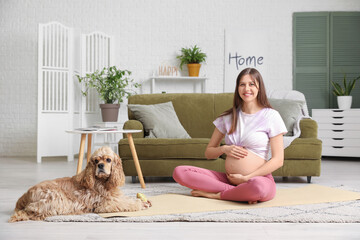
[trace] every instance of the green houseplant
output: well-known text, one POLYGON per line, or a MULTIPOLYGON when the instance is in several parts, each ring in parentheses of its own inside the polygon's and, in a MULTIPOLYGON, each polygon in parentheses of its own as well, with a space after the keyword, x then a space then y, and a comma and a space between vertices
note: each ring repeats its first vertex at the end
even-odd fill
POLYGON ((119 103, 122 102, 124 97, 128 98, 131 95, 136 91, 131 90, 131 86, 137 88, 141 86, 140 84, 134 82, 134 80, 129 78, 131 72, 127 70, 121 70, 114 66, 109 67, 105 67, 101 70, 98 70, 93 73, 87 74, 83 77, 76 75, 80 83, 84 83, 85 89, 82 93, 85 97, 91 88, 95 89, 99 95, 100 99, 104 100, 104 104, 99 104, 102 111, 103 122, 116 122, 120 105, 119 103))
POLYGON ((202 62, 205 62, 207 55, 201 51, 201 49, 196 45, 192 46, 194 47, 186 48, 182 48, 181 51, 181 55, 176 56, 178 57, 176 58, 180 60, 180 67, 181 71, 184 64, 187 64, 189 73, 189 76, 199 76, 200 67, 202 62))
POLYGON ((331 83, 333 87, 333 91, 332 91, 335 96, 337 96, 338 107, 341 109, 350 109, 351 107, 352 100, 352 96, 350 96, 351 91, 354 89, 355 84, 358 79, 360 79, 360 76, 357 77, 347 83, 346 76, 346 74, 344 74, 343 82, 343 86, 333 81, 331 81, 331 83))

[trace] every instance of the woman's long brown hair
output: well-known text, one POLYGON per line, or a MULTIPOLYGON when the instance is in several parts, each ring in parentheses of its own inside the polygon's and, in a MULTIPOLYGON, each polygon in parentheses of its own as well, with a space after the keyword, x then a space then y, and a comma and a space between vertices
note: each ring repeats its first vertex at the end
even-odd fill
POLYGON ((237 122, 238 118, 237 110, 240 106, 241 109, 243 105, 243 101, 239 94, 239 88, 240 80, 246 75, 250 75, 251 78, 257 83, 257 87, 259 91, 257 96, 257 100, 259 104, 265 108, 272 108, 268 100, 263 79, 259 71, 253 68, 246 68, 240 72, 237 78, 233 101, 233 107, 227 110, 219 116, 226 116, 224 115, 232 114, 232 124, 230 130, 228 134, 232 134, 236 129, 237 122))

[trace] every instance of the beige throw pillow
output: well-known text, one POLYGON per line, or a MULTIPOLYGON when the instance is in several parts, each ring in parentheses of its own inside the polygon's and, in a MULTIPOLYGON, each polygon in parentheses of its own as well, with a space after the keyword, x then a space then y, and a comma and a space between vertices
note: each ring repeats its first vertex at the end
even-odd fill
POLYGON ((293 131, 294 125, 298 119, 302 116, 303 116, 302 110, 304 103, 304 101, 295 100, 283 99, 269 99, 269 101, 272 107, 279 112, 285 124, 288 131, 288 133, 284 135, 287 136, 293 136, 293 131))
POLYGON ((150 105, 128 104, 128 107, 138 121, 139 120, 144 125, 145 133, 146 137, 151 138, 191 138, 181 124, 174 109, 172 102, 167 102, 158 104, 150 105))

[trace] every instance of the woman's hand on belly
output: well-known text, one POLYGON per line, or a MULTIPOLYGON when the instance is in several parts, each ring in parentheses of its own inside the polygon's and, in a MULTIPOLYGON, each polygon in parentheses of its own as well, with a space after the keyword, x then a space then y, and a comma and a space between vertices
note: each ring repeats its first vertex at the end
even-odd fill
MULTIPOLYGON (((266 161, 257 155, 250 151, 248 151, 248 155, 246 157, 239 159, 231 157, 227 157, 225 161, 225 167, 227 175, 234 174, 234 177, 238 176, 235 174, 239 174, 242 176, 246 176, 250 174, 259 168, 266 163, 266 161)), ((245 180, 241 178, 243 177, 239 177, 242 179, 241 181, 245 180)))
POLYGON ((230 157, 240 159, 246 157, 248 155, 248 151, 244 148, 239 146, 233 145, 224 145, 223 147, 222 145, 223 151, 228 157, 230 157))
POLYGON ((246 182, 250 179, 248 177, 241 174, 227 174, 227 177, 230 183, 234 185, 238 185, 246 182))

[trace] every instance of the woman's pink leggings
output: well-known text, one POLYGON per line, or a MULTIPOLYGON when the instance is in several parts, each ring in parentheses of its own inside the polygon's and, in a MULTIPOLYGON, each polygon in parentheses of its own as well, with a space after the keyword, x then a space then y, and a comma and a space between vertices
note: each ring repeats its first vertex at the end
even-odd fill
POLYGON ((233 185, 229 182, 225 173, 210 170, 192 166, 179 166, 174 169, 173 176, 174 180, 178 183, 189 188, 214 193, 221 192, 221 199, 235 201, 267 201, 273 199, 276 193, 276 184, 271 174, 251 178, 248 182, 237 185, 238 186, 233 185))

